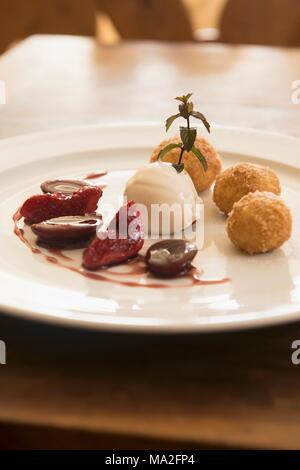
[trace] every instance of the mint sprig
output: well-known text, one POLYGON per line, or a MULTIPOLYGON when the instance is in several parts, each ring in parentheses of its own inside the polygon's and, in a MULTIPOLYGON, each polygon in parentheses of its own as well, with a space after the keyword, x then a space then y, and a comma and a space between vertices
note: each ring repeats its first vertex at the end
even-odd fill
POLYGON ((184 152, 192 152, 198 159, 206 172, 208 167, 208 166, 205 158, 199 148, 194 145, 197 135, 197 129, 190 126, 190 116, 200 120, 210 134, 210 125, 205 116, 200 111, 194 111, 193 103, 190 100, 192 93, 188 93, 188 94, 174 98, 181 103, 178 106, 179 113, 173 115, 166 119, 165 127, 167 132, 175 120, 181 117, 187 121, 186 127, 180 125, 180 132, 181 144, 171 143, 166 146, 159 152, 158 159, 162 159, 169 151, 175 148, 180 148, 181 150, 177 164, 173 164, 173 166, 179 174, 184 168, 184 164, 182 160, 184 152))

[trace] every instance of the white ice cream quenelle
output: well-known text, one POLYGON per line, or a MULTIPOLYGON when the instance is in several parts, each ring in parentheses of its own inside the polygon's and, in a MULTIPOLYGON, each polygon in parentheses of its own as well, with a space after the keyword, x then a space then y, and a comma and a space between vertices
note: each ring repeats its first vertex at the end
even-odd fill
POLYGON ((202 206, 202 202, 197 193, 191 178, 185 171, 178 173, 171 163, 154 162, 140 169, 131 177, 127 183, 124 194, 128 201, 133 199, 140 209, 144 226, 145 233, 156 235, 170 235, 184 230, 191 225, 197 219, 201 212, 202 206))

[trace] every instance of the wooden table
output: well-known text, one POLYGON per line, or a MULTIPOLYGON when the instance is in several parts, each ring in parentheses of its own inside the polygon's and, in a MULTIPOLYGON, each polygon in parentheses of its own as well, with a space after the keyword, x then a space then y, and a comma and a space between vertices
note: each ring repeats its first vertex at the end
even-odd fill
MULTIPOLYGON (((0 319, 0 336, 7 344, 7 365, 0 368, 0 446, 68 447, 87 448, 91 447, 188 448, 300 448, 300 367, 291 365, 291 342, 300 337, 300 323, 255 331, 221 334, 181 336, 135 336, 75 331, 20 321, 2 315, 0 319)), ((0 109, 0 137, 65 126, 117 121, 160 120, 173 111, 175 103, 170 99, 181 93, 194 91, 198 105, 217 124, 245 126, 300 135, 300 106, 293 105, 291 99, 291 82, 300 78, 300 50, 285 50, 250 47, 229 47, 222 45, 166 45, 150 43, 126 44, 111 48, 96 46, 92 40, 73 37, 53 37, 42 36, 29 38, 0 58, 0 78, 7 83, 7 104, 0 109)))

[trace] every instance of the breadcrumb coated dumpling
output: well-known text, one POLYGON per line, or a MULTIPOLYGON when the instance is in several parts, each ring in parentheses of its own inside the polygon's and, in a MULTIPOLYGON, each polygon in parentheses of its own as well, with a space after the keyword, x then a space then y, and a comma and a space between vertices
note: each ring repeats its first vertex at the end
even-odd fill
POLYGON ((270 168, 248 163, 241 163, 222 172, 217 178, 214 189, 213 200, 222 213, 228 214, 232 210, 234 203, 238 201, 244 196, 250 192, 261 191, 265 191, 273 193, 277 195, 281 195, 281 187, 279 179, 275 173, 270 168))
MULTIPOLYGON (((187 171, 192 179, 198 193, 210 188, 217 176, 221 171, 222 168, 220 156, 211 144, 205 138, 196 138, 194 145, 200 149, 207 161, 208 167, 207 171, 205 171, 202 165, 197 158, 192 152, 185 152, 182 160, 187 171)), ((179 137, 174 137, 160 143, 154 150, 150 158, 150 162, 156 161, 159 153, 162 148, 171 143, 182 143, 179 137)), ((178 163, 180 152, 180 148, 175 148, 170 151, 163 157, 163 161, 174 163, 178 163)))
POLYGON ((269 252, 279 247, 290 238, 292 229, 292 219, 290 211, 281 198, 273 193, 267 192, 256 192, 248 194, 234 204, 233 209, 229 215, 227 223, 227 231, 230 239, 236 247, 250 254, 269 252))

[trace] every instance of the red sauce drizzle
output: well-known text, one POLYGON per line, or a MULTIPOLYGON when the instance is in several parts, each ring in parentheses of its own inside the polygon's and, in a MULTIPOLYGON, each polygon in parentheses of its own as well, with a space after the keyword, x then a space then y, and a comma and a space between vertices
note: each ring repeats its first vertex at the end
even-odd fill
MULTIPOLYGON (((19 227, 18 223, 22 218, 19 208, 13 216, 14 228, 15 235, 35 254, 42 255, 47 262, 77 273, 87 278, 98 281, 111 283, 129 287, 159 288, 188 287, 185 285, 164 284, 156 281, 156 280, 148 271, 146 266, 142 264, 143 262, 143 257, 139 255, 127 263, 129 268, 128 272, 118 272, 108 269, 102 270, 111 278, 99 273, 102 271, 94 272, 88 271, 83 268, 66 265, 59 260, 63 259, 67 261, 74 261, 69 257, 64 255, 60 249, 54 248, 46 249, 51 255, 48 255, 38 248, 27 239, 24 234, 24 230, 19 227), (124 277, 122 276, 133 277, 140 277, 146 281, 151 281, 144 284, 133 281, 124 281, 126 280, 113 279, 113 277, 124 277)), ((231 281, 229 278, 205 280, 200 278, 202 273, 197 268, 193 267, 183 276, 192 280, 192 286, 203 286, 221 284, 231 281)))
POLYGON ((99 178, 103 176, 107 175, 107 171, 103 171, 101 172, 95 173, 97 172, 90 173, 84 177, 85 180, 89 180, 99 178))
POLYGON ((72 261, 74 260, 70 257, 64 254, 61 249, 52 247, 49 247, 47 248, 49 252, 58 257, 68 261, 72 261))

